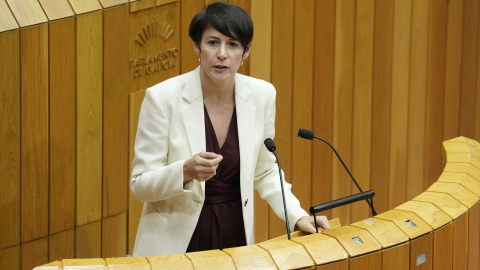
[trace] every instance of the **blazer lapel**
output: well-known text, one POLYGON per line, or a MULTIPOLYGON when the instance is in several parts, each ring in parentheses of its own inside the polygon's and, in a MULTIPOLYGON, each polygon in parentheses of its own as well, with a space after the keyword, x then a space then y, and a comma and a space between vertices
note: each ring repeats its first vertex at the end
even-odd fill
MULTIPOLYGON (((206 150, 205 128, 204 121, 204 106, 199 73, 199 67, 192 72, 192 76, 188 78, 185 84, 184 92, 183 96, 185 101, 185 108, 182 112, 182 117, 186 133, 192 156, 202 151, 206 150)), ((201 182, 201 185, 204 191, 204 182, 201 182)))
POLYGON ((242 194, 248 194, 243 192, 247 188, 248 180, 252 174, 252 170, 255 168, 255 164, 252 164, 254 157, 254 144, 256 120, 255 115, 256 111, 255 107, 251 106, 248 102, 251 95, 251 91, 245 83, 238 75, 235 82, 235 97, 237 116, 237 120, 240 155, 240 164, 241 186, 242 194))

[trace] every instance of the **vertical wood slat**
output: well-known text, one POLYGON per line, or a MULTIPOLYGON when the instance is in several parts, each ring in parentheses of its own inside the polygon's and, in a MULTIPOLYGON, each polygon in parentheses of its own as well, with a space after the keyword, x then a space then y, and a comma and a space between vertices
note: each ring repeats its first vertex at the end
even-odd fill
MULTIPOLYGON (((354 36, 355 2, 346 0, 336 0, 335 43, 335 48, 333 110, 333 144, 347 167, 351 169, 352 153, 352 136, 353 116, 352 112, 353 102, 353 67, 352 63, 354 60, 354 36)), ((332 199, 338 199, 352 194, 352 189, 356 193, 358 192, 357 187, 352 184, 352 181, 346 171, 339 159, 334 155, 332 166, 332 199)), ((332 215, 339 218, 344 222, 349 223, 350 217, 350 204, 344 207, 332 209, 332 215)))
POLYGON ((69 2, 73 9, 76 14, 84 14, 86 13, 100 10, 102 7, 99 1, 97 0, 69 0, 69 2))
POLYGON ((51 52, 49 56, 49 77, 50 85, 49 90, 50 146, 49 167, 50 173, 49 198, 50 202, 49 207, 49 233, 53 234, 64 230, 73 228, 75 225, 75 160, 76 102, 75 49, 75 22, 73 18, 72 18, 49 23, 49 43, 51 52))
MULTIPOLYGON (((275 87, 277 92, 276 101, 275 141, 278 149, 278 155, 282 158, 281 162, 285 177, 289 183, 292 179, 292 153, 291 134, 295 132, 292 126, 292 101, 293 95, 292 91, 293 55, 293 37, 294 27, 290 20, 285 20, 285 18, 293 18, 294 10, 294 1, 283 1, 281 4, 277 1, 272 1, 272 13, 271 62, 271 82, 275 87)), ((285 233, 285 225, 270 208, 268 224, 263 224, 260 222, 255 222, 255 238, 256 242, 260 242, 281 235, 285 233), (267 235, 261 233, 266 229, 267 235)), ((262 209, 269 208, 267 203, 255 197, 255 209, 262 209)), ((255 43, 251 49, 255 51, 255 43)), ((257 216, 254 220, 258 221, 257 216)))
POLYGON ((48 263, 48 237, 44 237, 39 239, 27 242, 21 245, 21 270, 30 270, 39 265, 48 263))
POLYGON ((42 8, 37 0, 5 0, 10 8, 18 23, 20 27, 25 27, 43 23, 46 23, 48 20, 42 8))
POLYGON ((102 258, 102 223, 100 220, 88 224, 77 226, 75 229, 75 258, 102 258))
POLYGON ((374 24, 375 30, 374 40, 373 71, 372 106, 372 130, 371 139, 373 143, 371 151, 371 187, 375 192, 375 202, 384 202, 376 204, 376 211, 379 213, 384 212, 389 209, 388 204, 388 199, 389 181, 385 181, 389 176, 390 136, 391 86, 392 54, 393 8, 394 2, 390 0, 384 1, 375 1, 375 20, 374 24))
POLYGON ((475 138, 475 121, 477 117, 471 113, 475 111, 476 102, 475 95, 477 90, 478 78, 476 78, 478 66, 478 54, 477 49, 479 25, 479 4, 477 0, 464 0, 464 7, 462 54, 460 96, 460 106, 462 109, 459 114, 459 134, 471 138, 475 138))
POLYGON ((427 57, 427 42, 429 5, 429 1, 412 1, 411 33, 410 64, 410 74, 408 119, 407 173, 407 191, 406 198, 411 199, 419 194, 424 190, 423 186, 419 184, 418 179, 423 179, 424 173, 424 160, 425 120, 426 79, 427 69, 426 61, 427 57))
MULTIPOLYGON (((333 143, 333 102, 334 76, 335 36, 335 20, 336 0, 315 1, 315 30, 314 35, 315 39, 314 43, 315 49, 314 59, 313 118, 312 130, 319 137, 333 143)), ((317 140, 312 147, 312 191, 311 206, 332 200, 332 162, 335 157, 332 153, 331 148, 326 144, 317 140)), ((321 214, 331 216, 331 210, 321 214)))
MULTIPOLYGON (((141 107, 146 91, 146 90, 129 94, 129 144, 128 142, 129 150, 129 173, 133 170, 131 168, 134 156, 134 148, 136 132, 138 124, 138 119, 141 107)), ((128 253, 132 254, 137 231, 142 209, 143 204, 136 200, 129 188, 128 199, 128 253)))
POLYGON ((48 24, 44 24, 20 30, 21 62, 21 242, 27 242, 48 235, 48 151, 48 36, 48 24))
POLYGON ((76 204, 77 208, 76 217, 76 225, 82 225, 97 220, 101 219, 102 211, 102 111, 103 96, 102 89, 103 84, 102 77, 102 26, 102 12, 93 12, 76 17, 77 51, 77 142, 76 148, 77 154, 77 184, 76 188, 77 192, 76 204))
POLYGON ((447 30, 445 69, 445 95, 443 133, 443 138, 446 139, 454 138, 458 134, 459 128, 459 120, 460 106, 459 102, 460 96, 460 77, 462 73, 461 65, 462 61, 462 52, 463 22, 464 0, 448 1, 447 20, 447 30))
POLYGON ((21 161, 20 156, 20 149, 21 143, 20 139, 21 129, 20 116, 21 118, 20 85, 20 30, 11 31, 0 34, 0 71, 0 108, 0 146, 3 150, 0 156, 0 217, 0 245, 0 249, 20 244, 20 181, 21 181, 20 168, 21 161))
POLYGON ((468 245, 469 241, 468 236, 468 214, 464 214, 458 218, 454 221, 453 235, 453 266, 459 269, 467 269, 468 261, 464 259, 464 255, 468 253, 468 245))
POLYGON ((60 261, 65 258, 75 258, 75 229, 71 229, 67 230, 54 234, 49 235, 48 254, 48 261, 51 262, 56 261, 60 261))
POLYGON ((189 36, 188 32, 190 23, 194 16, 203 9, 204 5, 204 1, 190 1, 187 3, 184 1, 180 1, 181 16, 180 21, 180 73, 185 73, 194 69, 199 65, 198 60, 198 56, 194 51, 193 46, 193 42, 189 36))
POLYGON ((20 269, 20 245, 17 245, 12 247, 4 249, 0 249, 0 262, 1 260, 2 264, 0 267, 0 269, 4 270, 8 270, 12 269, 13 270, 20 269))
POLYGON ((408 123, 408 93, 409 81, 410 59, 405 55, 410 55, 410 50, 411 8, 412 4, 411 0, 404 1, 395 1, 394 8, 393 36, 392 75, 391 111, 390 126, 391 130, 390 137, 389 178, 391 182, 389 189, 389 208, 399 205, 406 201, 406 167, 408 123))
MULTIPOLYGON (((371 120, 372 116, 371 103, 372 96, 373 50, 374 22, 374 10, 375 0, 357 1, 356 5, 355 24, 354 56, 353 93, 353 104, 352 151, 352 162, 351 171, 360 186, 363 190, 368 190, 370 186, 370 160, 369 158, 372 144, 371 137, 371 120)), ((360 204, 351 204, 351 220, 356 221, 364 219, 370 216, 370 210, 367 204, 364 203, 360 204)), ((357 193, 356 187, 352 185, 352 194, 357 193)))
MULTIPOLYGON (((311 129, 312 123, 313 71, 313 57, 314 53, 313 46, 313 38, 311 34, 314 28, 314 1, 294 1, 294 11, 293 56, 293 86, 292 111, 292 129, 294 134, 298 128, 302 128, 311 129)), ((291 171, 292 175, 290 181, 293 185, 292 190, 299 200, 302 206, 309 207, 311 200, 311 170, 312 142, 294 137, 292 140, 292 153, 291 157, 292 163, 291 171)))
POLYGON ((453 256, 454 248, 453 250, 454 232, 454 227, 453 223, 450 223, 440 228, 439 228, 433 232, 434 239, 433 244, 433 269, 461 269, 453 265, 453 256))
MULTIPOLYGON (((251 16, 255 30, 255 34, 253 38, 251 50, 249 58, 250 70, 250 76, 262 79, 267 81, 271 81, 271 71, 272 57, 270 53, 272 44, 272 39, 271 35, 272 27, 273 4, 271 0, 251 1, 251 16)), ((263 202, 257 192, 254 193, 254 220, 261 221, 255 223, 254 234, 254 238, 257 242, 269 239, 269 225, 268 227, 269 208, 267 204, 263 202)), ((284 228, 280 232, 284 232, 285 226, 281 226, 284 228)), ((273 222, 273 225, 280 222, 273 222)), ((280 131, 276 131, 277 135, 280 131)))
POLYGON ((425 168, 423 177, 424 181, 423 189, 428 188, 439 176, 443 166, 442 162, 438 157, 442 156, 442 151, 441 145, 443 138, 442 132, 443 128, 443 109, 444 97, 445 57, 446 2, 438 1, 429 1, 428 41, 426 98, 425 109, 426 114, 425 119, 424 164, 425 168))
POLYGON ((127 177, 129 172, 128 167, 128 111, 129 61, 128 54, 124 53, 128 50, 128 5, 123 5, 118 7, 105 10, 103 21, 104 25, 103 40, 104 44, 103 57, 103 122, 103 217, 109 217, 121 213, 126 212, 128 208, 128 184, 127 177))
POLYGON ((124 257, 127 253, 127 213, 125 212, 115 216, 111 216, 103 219, 102 222, 102 257, 105 258, 120 257, 124 257))

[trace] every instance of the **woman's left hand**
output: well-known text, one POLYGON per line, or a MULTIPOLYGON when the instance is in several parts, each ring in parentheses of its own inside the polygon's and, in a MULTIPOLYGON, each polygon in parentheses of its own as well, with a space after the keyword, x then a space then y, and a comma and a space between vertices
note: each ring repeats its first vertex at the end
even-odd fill
MULTIPOLYGON (((313 216, 304 216, 297 221, 296 226, 301 230, 307 233, 316 233, 315 225, 313 216)), ((316 216, 316 219, 318 227, 327 230, 331 228, 327 218, 326 216, 316 216)))

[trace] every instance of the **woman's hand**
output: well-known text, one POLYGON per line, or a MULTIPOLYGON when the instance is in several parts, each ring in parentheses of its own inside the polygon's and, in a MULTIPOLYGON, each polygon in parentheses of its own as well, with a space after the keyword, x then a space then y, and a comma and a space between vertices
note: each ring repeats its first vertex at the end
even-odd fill
MULTIPOLYGON (((316 233, 315 225, 313 216, 304 216, 297 221, 296 226, 301 230, 307 233, 316 233)), ((327 216, 316 216, 316 219, 318 227, 327 230, 331 228, 327 218, 325 217, 327 216)))
POLYGON ((183 170, 184 172, 184 183, 185 183, 193 179, 197 179, 199 181, 205 181, 213 177, 216 173, 216 169, 218 168, 218 164, 222 161, 223 157, 218 154, 210 152, 200 152, 184 162, 183 170))

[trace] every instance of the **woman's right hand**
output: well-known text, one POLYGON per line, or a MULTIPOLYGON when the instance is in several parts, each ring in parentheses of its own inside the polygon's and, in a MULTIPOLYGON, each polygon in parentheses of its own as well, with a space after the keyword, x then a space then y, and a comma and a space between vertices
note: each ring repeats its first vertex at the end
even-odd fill
POLYGON ((184 183, 185 183, 193 179, 197 179, 197 180, 202 182, 207 180, 213 177, 216 173, 216 169, 218 168, 218 164, 223 160, 223 156, 215 153, 209 152, 200 152, 184 162, 183 170, 184 172, 184 183))

